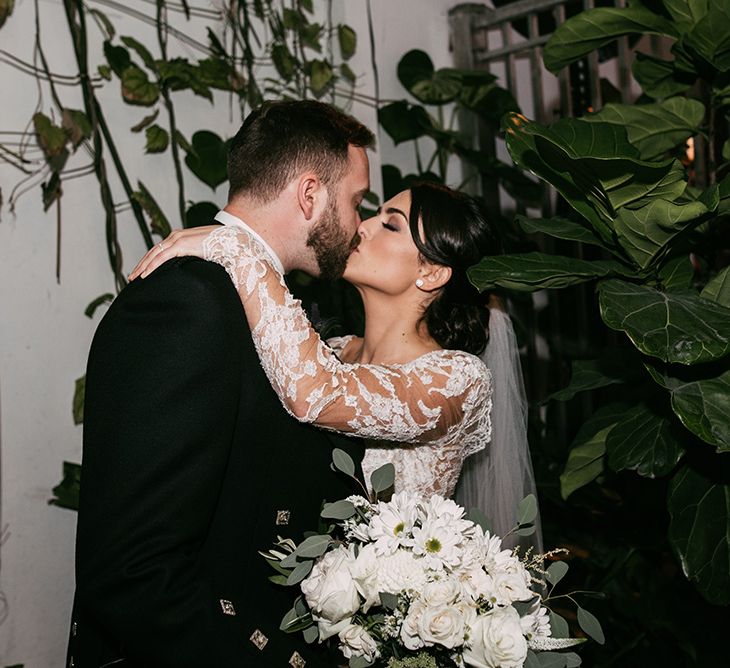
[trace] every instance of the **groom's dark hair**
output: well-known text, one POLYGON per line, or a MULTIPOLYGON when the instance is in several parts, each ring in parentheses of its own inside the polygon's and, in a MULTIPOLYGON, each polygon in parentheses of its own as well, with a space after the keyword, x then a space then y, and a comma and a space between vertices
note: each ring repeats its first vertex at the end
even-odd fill
POLYGON ((228 159, 229 199, 244 194, 265 202, 274 199, 292 179, 307 169, 313 170, 328 187, 341 178, 348 163, 348 146, 371 147, 374 143, 374 134, 356 119, 327 104, 311 100, 267 102, 249 114, 230 144, 228 159))

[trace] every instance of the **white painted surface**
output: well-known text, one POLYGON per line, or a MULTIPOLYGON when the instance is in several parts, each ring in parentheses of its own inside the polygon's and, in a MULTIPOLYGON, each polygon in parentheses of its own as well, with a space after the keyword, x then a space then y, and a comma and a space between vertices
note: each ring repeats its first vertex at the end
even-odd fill
MULTIPOLYGON (((114 290, 104 242, 104 220, 96 181, 93 176, 65 183, 62 204, 62 261, 60 285, 55 280, 55 209, 43 214, 38 187, 22 197, 13 216, 4 204, 0 226, 0 425, 1 523, 9 526, 9 538, 2 548, 0 587, 7 597, 10 612, 0 628, 0 666, 24 664, 26 668, 58 668, 63 667, 73 588, 73 555, 75 513, 47 505, 53 485, 60 479, 62 460, 79 461, 81 449, 81 428, 72 424, 71 405, 74 380, 83 374, 90 341, 102 311, 91 321, 83 315, 85 306, 98 295, 114 290)), ((420 48, 430 53, 437 67, 449 66, 447 11, 453 3, 446 0, 372 0, 381 97, 400 99, 406 95, 394 75, 398 60, 410 48, 420 48)), ((125 131, 148 111, 122 104, 116 81, 106 85, 100 96, 125 160, 138 166, 143 181, 168 211, 175 211, 176 194, 169 153, 141 159, 144 136, 125 131)), ((38 96, 34 81, 0 62, 0 129, 22 129, 34 110, 38 96)), ((230 122, 227 98, 220 96, 213 107, 203 99, 177 92, 179 125, 187 137, 196 128, 208 128, 228 137, 237 127, 240 119, 230 122)), ((44 47, 53 71, 67 75, 76 71, 61 2, 40 0, 44 47)), ((361 74, 360 91, 372 95, 373 87, 365 1, 335 2, 335 20, 349 23, 358 33, 358 52, 351 64, 356 73, 361 74)), ((0 32, 0 48, 28 61, 33 61, 33 0, 16 0, 15 12, 0 32)), ((407 171, 414 168, 412 147, 395 147, 381 133, 378 150, 371 162, 374 189, 380 190, 379 165, 381 156, 407 171)), ((130 212, 119 216, 125 270, 130 270, 145 248, 130 212)), ((156 44, 152 28, 144 28, 100 5, 116 23, 119 33, 139 35, 143 44, 156 44)), ((224 202, 225 186, 214 193, 189 174, 187 198, 224 202)), ((6 203, 19 173, 0 162, 0 184, 6 203)), ((374 109, 357 103, 351 111, 374 129, 376 124, 374 109)), ((58 90, 68 107, 83 108, 76 90, 63 87, 58 90)), ((90 163, 90 156, 81 154, 73 157, 73 167, 90 163)), ((149 14, 154 6, 141 2, 134 5, 149 14)), ((98 52, 91 63, 103 62, 98 52)), ((44 109, 52 105, 46 95, 44 109)))

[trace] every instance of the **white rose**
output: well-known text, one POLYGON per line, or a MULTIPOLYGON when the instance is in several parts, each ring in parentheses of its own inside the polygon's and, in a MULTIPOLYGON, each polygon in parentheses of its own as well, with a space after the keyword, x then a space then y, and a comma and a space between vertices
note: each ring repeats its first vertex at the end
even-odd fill
POLYGON ((453 577, 446 577, 428 583, 423 589, 421 595, 421 599, 428 605, 432 607, 436 607, 453 603, 459 596, 461 592, 460 583, 453 577))
POLYGON ((363 612, 367 612, 372 605, 379 604, 380 600, 379 595, 380 591, 378 573, 379 564, 374 545, 368 544, 361 549, 351 568, 352 576, 356 587, 365 600, 362 608, 363 612))
POLYGON ((427 646, 438 644, 451 649, 463 643, 465 632, 465 621, 461 610, 454 606, 442 606, 438 607, 425 607, 418 620, 418 634, 427 646))
POLYGON ((301 589, 313 614, 313 618, 319 623, 320 636, 322 640, 339 631, 338 622, 350 617, 358 610, 360 602, 359 595, 351 574, 351 567, 354 562, 353 553, 342 546, 325 554, 323 558, 315 563, 311 573, 301 584, 301 589))
POLYGON ((527 654, 527 642, 523 635, 518 613, 511 606, 504 608, 495 608, 485 614, 478 617, 472 625, 468 648, 464 651, 463 658, 466 664, 475 668, 522 668, 527 654))
POLYGON ((484 582, 485 588, 482 593, 494 604, 499 606, 508 605, 516 601, 526 601, 530 599, 534 596, 534 592, 529 588, 530 583, 528 574, 520 572, 514 573, 503 572, 493 575, 488 574, 484 582))
POLYGON ((339 637, 341 641, 340 649, 345 657, 349 659, 353 656, 361 656, 368 661, 372 661, 379 656, 379 652, 376 641, 374 639, 365 628, 359 625, 351 624, 339 632, 339 637))
POLYGON ((406 648, 410 650, 416 650, 423 647, 424 643, 419 634, 419 621, 422 613, 425 609, 425 605, 419 601, 415 601, 410 607, 401 627, 401 640, 406 648))

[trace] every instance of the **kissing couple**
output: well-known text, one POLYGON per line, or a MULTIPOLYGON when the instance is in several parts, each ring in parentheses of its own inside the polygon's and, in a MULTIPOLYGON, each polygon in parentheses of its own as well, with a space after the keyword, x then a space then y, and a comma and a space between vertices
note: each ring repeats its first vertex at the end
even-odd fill
POLYGON ((496 364, 514 364, 516 350, 509 322, 499 307, 489 308, 467 277, 467 268, 498 249, 497 235, 476 199, 437 184, 420 183, 386 201, 371 219, 360 221, 359 208, 369 188, 368 148, 373 146, 374 135, 357 120, 326 104, 313 101, 268 102, 248 116, 231 143, 228 160, 229 194, 227 206, 215 216, 216 225, 175 232, 145 255, 98 327, 90 351, 86 380, 83 462, 76 552, 76 588, 68 662, 75 667, 325 667, 343 662, 325 648, 279 630, 280 617, 292 606, 291 592, 268 581, 269 567, 259 553, 281 536, 301 540, 303 532, 317 526, 323 499, 333 501, 358 491, 329 465, 334 447, 348 451, 367 481, 371 472, 389 461, 396 465, 395 491, 451 497, 459 484, 461 503, 483 507, 497 531, 512 527, 516 502, 531 490, 530 458, 509 432, 500 457, 513 468, 500 468, 492 432, 502 403, 524 431, 524 399, 512 390, 521 383, 501 383, 479 355, 497 339, 508 342, 490 353, 496 364), (365 334, 322 341, 282 278, 294 268, 332 281, 342 276, 360 292, 365 312, 365 334))

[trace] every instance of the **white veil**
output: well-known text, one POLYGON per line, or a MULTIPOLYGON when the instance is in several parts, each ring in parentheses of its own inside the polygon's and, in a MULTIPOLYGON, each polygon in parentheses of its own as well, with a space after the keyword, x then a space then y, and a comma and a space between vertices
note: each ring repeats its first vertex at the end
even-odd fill
MULTIPOLYGON (((493 387, 491 420, 492 426, 491 440, 485 448, 466 459, 455 494, 456 501, 466 509, 477 508, 484 512, 494 533, 502 537, 517 525, 517 505, 527 494, 537 494, 527 438, 527 402, 516 339, 510 318, 501 302, 493 298, 490 302, 489 337, 482 359, 491 371, 493 387)), ((529 546, 541 554, 543 549, 539 512, 535 522, 536 532, 523 538, 513 533, 502 542, 506 549, 520 545, 525 551, 529 546)))

